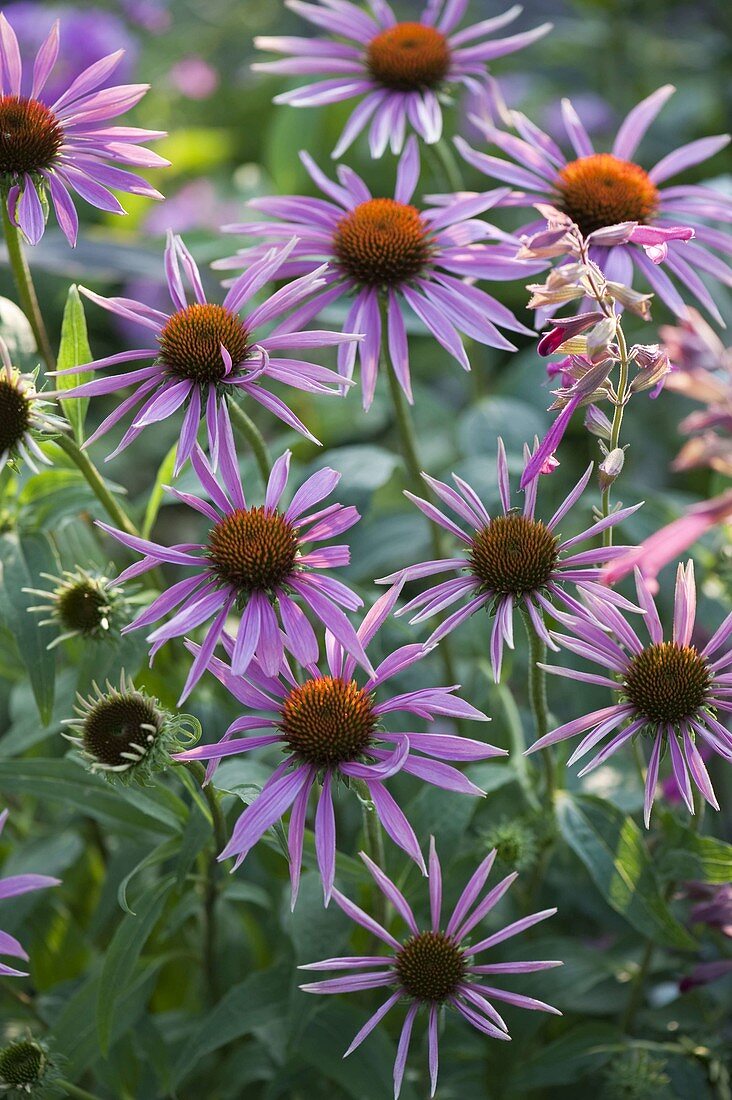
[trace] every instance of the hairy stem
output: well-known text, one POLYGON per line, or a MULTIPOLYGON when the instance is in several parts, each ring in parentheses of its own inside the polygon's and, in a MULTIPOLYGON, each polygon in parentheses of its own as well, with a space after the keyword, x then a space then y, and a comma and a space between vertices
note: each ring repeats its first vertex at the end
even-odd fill
MULTIPOLYGON (((387 326, 388 324, 384 300, 381 301, 381 367, 388 379, 394 413, 401 441, 402 451, 413 492, 420 496, 429 491, 421 476, 422 466, 420 461, 415 430, 407 402, 393 367, 388 348, 387 326)), ((440 649, 447 678, 451 685, 456 683, 455 670, 448 638, 443 638, 440 644, 440 649)), ((442 559, 445 555, 442 534, 437 524, 430 522, 429 526, 433 552, 436 559, 442 559)))
POLYGON ((98 1100, 97 1096, 62 1078, 56 1078, 53 1083, 58 1087, 64 1090, 67 1095, 71 1097, 77 1098, 77 1100, 98 1100))
POLYGON ((241 406, 233 400, 229 400, 228 405, 230 415, 233 426, 246 440, 251 448, 263 481, 266 486, 271 470, 271 464, 264 438, 255 424, 241 406))
POLYGON ((219 871, 218 856, 226 845, 226 826, 219 799, 215 787, 206 781, 206 769, 199 761, 188 761, 186 766, 200 787, 207 804, 212 823, 214 842, 211 855, 206 862, 206 870, 203 913, 204 937, 203 952, 205 977, 210 1003, 215 1004, 218 999, 218 991, 215 961, 215 956, 217 937, 217 920, 216 905, 219 887, 219 871))
POLYGON ((115 525, 129 534, 139 537, 139 532, 127 513, 122 507, 109 490, 102 476, 85 451, 67 434, 61 434, 54 439, 57 444, 75 464, 115 525))
POLYGON ((49 371, 55 370, 55 358, 41 312, 31 274, 24 252, 19 229, 10 222, 7 205, 7 191, 0 193, 0 204, 2 208, 3 229, 8 252, 9 262, 20 300, 21 307, 29 322, 36 342, 37 348, 49 371))
MULTIPOLYGON (((610 452, 619 447, 620 436, 625 406, 628 398, 629 366, 628 350, 623 331, 618 320, 617 329, 617 337, 620 355, 619 364, 619 375, 615 408, 612 424, 609 445, 610 452)), ((611 485, 602 490, 602 516, 607 517, 610 513, 610 501, 611 485)), ((611 546, 613 538, 613 527, 608 527, 603 533, 603 546, 611 546)))
MULTIPOLYGON (((521 607, 521 611, 529 645, 528 678, 529 702, 532 713, 537 740, 545 736, 549 729, 549 721, 546 688, 546 675, 543 669, 539 667, 539 662, 544 662, 546 658, 546 645, 537 633, 525 608, 521 607)), ((544 768, 545 794, 549 802, 553 807, 556 785, 554 763, 550 748, 540 752, 544 768)))

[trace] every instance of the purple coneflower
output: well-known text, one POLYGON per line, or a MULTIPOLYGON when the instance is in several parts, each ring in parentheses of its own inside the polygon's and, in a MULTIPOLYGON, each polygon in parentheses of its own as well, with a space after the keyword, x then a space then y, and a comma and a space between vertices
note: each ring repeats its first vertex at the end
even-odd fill
POLYGON ((333 504, 324 508, 317 507, 337 486, 341 474, 325 467, 303 482, 284 511, 278 508, 288 480, 290 452, 285 452, 273 465, 262 506, 248 506, 243 492, 230 425, 219 410, 221 486, 200 447, 196 444, 190 459, 206 499, 172 488, 168 490, 180 501, 205 516, 212 524, 204 542, 166 546, 123 532, 104 523, 97 524, 124 545, 144 555, 143 559, 122 572, 115 583, 121 583, 166 562, 195 569, 195 575, 175 583, 123 629, 122 633, 146 627, 173 612, 172 618, 149 635, 152 657, 164 643, 212 620, 202 646, 191 668, 179 702, 183 702, 201 676, 223 632, 228 617, 236 612, 241 615, 232 656, 233 675, 242 675, 255 654, 268 675, 277 675, 286 646, 298 662, 308 665, 318 660, 318 645, 313 628, 293 597, 297 597, 369 671, 371 667, 353 628, 340 607, 353 611, 362 606, 362 600, 340 581, 319 572, 348 564, 350 553, 347 544, 308 549, 307 544, 325 541, 348 530, 360 517, 355 507, 333 504))
POLYGON ((524 606, 539 637, 551 648, 556 648, 544 624, 543 611, 556 616, 555 600, 573 612, 586 610, 563 589, 564 582, 571 582, 579 591, 598 592, 629 610, 633 606, 614 592, 600 588, 601 565, 627 551, 628 547, 600 547, 574 553, 574 546, 623 521, 641 506, 636 505, 608 515, 577 535, 563 541, 556 533, 557 527, 583 493, 593 470, 592 463, 547 523, 534 517, 538 478, 527 485, 522 512, 512 508, 506 455, 503 441, 499 437, 497 465, 502 514, 491 517, 474 489, 458 476, 453 474, 456 489, 423 473, 426 484, 472 531, 468 533, 431 503, 408 492, 404 493, 429 518, 460 540, 464 548, 460 556, 415 564, 382 579, 379 583, 404 582, 447 572, 455 576, 419 594, 400 609, 399 615, 417 612, 409 622, 419 623, 458 602, 463 603, 431 635, 426 644, 434 645, 483 606, 496 611, 491 638, 491 661, 496 682, 500 679, 504 642, 513 649, 513 607, 524 606))
MULTIPOLYGON (((476 217, 508 193, 505 189, 463 199, 455 195, 444 207, 421 210, 410 204, 421 174, 417 138, 411 137, 399 162, 394 198, 374 198, 364 182, 349 168, 338 168, 339 184, 330 181, 306 153, 300 153, 305 168, 328 201, 300 196, 268 197, 252 200, 249 205, 281 221, 243 223, 225 227, 225 231, 276 240, 298 238, 282 271, 286 276, 310 271, 315 263, 328 263, 323 290, 298 312, 298 323, 305 323, 336 299, 354 295, 343 329, 349 333, 366 333, 359 347, 364 408, 368 408, 373 399, 381 351, 382 303, 386 314, 389 353, 400 385, 411 402, 408 344, 403 314, 404 306, 410 307, 441 346, 467 370, 471 369, 459 331, 484 344, 508 350, 516 349, 495 327, 531 334, 504 305, 462 278, 503 280, 524 277, 537 269, 515 259, 517 240, 476 217), (484 244, 490 236, 501 244, 484 244)), ((239 268, 261 255, 265 245, 257 245, 215 265, 220 268, 239 268)), ((339 372, 350 379, 355 365, 356 344, 348 344, 339 349, 339 372)))
MULTIPOLYGON (((44 875, 36 874, 21 874, 0 879, 0 900, 13 897, 37 890, 59 885, 61 880, 44 875)), ((0 954, 27 961, 28 955, 16 938, 6 932, 0 930, 0 954)), ((16 977, 28 976, 26 972, 21 971, 0 962, 0 975, 16 977)), ((4 809, 0 815, 0 835, 3 830, 8 817, 8 810, 4 809)))
POLYGON ((126 212, 108 188, 161 200, 162 195, 138 175, 107 162, 151 169, 170 163, 141 145, 164 136, 164 132, 104 125, 138 103, 150 86, 145 84, 123 85, 100 89, 125 53, 121 49, 88 66, 51 104, 45 102, 43 90, 59 55, 59 25, 56 21, 35 58, 29 95, 23 95, 23 67, 17 37, 4 15, 0 11, 0 173, 7 196, 7 208, 11 221, 19 227, 31 244, 36 244, 44 234, 45 216, 42 197, 48 191, 59 225, 71 245, 75 246, 79 221, 69 190, 101 210, 121 215, 126 212))
POLYGON ((699 738, 724 759, 732 762, 732 734, 717 720, 716 711, 732 712, 732 650, 728 645, 732 630, 732 612, 700 652, 692 643, 697 601, 692 561, 677 571, 672 641, 665 641, 655 602, 639 569, 635 573, 638 598, 651 641, 646 646, 616 608, 588 593, 585 598, 604 626, 586 616, 562 619, 572 634, 552 634, 563 647, 603 667, 603 675, 554 666, 542 666, 550 673, 614 689, 620 694, 620 701, 555 728, 526 751, 533 752, 583 733, 587 733, 568 761, 571 765, 596 747, 609 735, 615 734, 580 772, 580 777, 607 761, 620 747, 639 734, 652 745, 645 786, 644 819, 648 828, 662 756, 668 751, 676 783, 690 813, 695 813, 691 779, 709 805, 719 809, 705 764, 695 741, 699 738))
POLYGON ((283 401, 260 385, 265 377, 312 393, 333 394, 341 391, 328 388, 328 383, 343 383, 333 371, 314 363, 282 357, 282 353, 352 342, 357 337, 326 331, 294 331, 290 320, 281 318, 323 284, 322 267, 283 287, 242 318, 239 310, 280 272, 295 243, 266 252, 233 283, 221 305, 207 302, 196 263, 180 237, 169 233, 165 253, 165 269, 173 310, 168 314, 140 302, 121 297, 104 298, 82 287, 82 292, 92 301, 120 317, 146 327, 153 333, 154 346, 117 353, 103 359, 56 373, 73 374, 153 358, 150 365, 93 380, 63 391, 64 398, 107 394, 134 386, 134 393, 119 404, 86 441, 85 446, 104 435, 131 410, 137 408, 134 419, 111 458, 132 443, 147 426, 162 421, 186 404, 176 462, 177 473, 190 455, 196 441, 201 416, 205 414, 209 451, 216 469, 220 442, 219 427, 229 421, 225 398, 240 393, 252 398, 293 429, 318 442, 283 401), (183 281, 184 274, 192 287, 194 302, 189 305, 183 281), (278 318, 280 323, 265 336, 259 330, 278 318))
POLYGON ((442 103, 453 85, 476 87, 486 79, 486 62, 528 46, 551 30, 551 23, 507 38, 476 42, 512 22, 522 12, 520 6, 454 33, 468 6, 468 0, 428 0, 419 21, 399 22, 387 0, 368 0, 370 13, 345 0, 322 0, 318 3, 286 0, 286 6, 335 37, 257 37, 255 46, 289 55, 285 60, 255 64, 254 69, 283 75, 322 75, 330 78, 278 95, 274 101, 298 107, 319 106, 363 96, 344 129, 332 156, 339 158, 370 121, 369 142, 372 157, 381 157, 389 144, 394 153, 400 153, 408 125, 429 144, 439 141, 442 131, 442 103))
MULTIPOLYGON (((729 142, 728 134, 695 140, 669 153, 648 171, 631 159, 650 124, 675 89, 667 84, 639 103, 621 125, 610 153, 596 153, 590 138, 569 100, 562 101, 563 122, 576 159, 569 160, 557 144, 519 112, 512 113, 519 136, 502 132, 484 120, 479 123, 488 140, 500 148, 511 160, 476 152, 461 138, 456 139, 459 150, 469 163, 491 177, 521 187, 502 202, 507 205, 531 207, 537 203, 549 203, 569 216, 585 235, 628 221, 669 231, 680 224, 693 227, 695 239, 664 245, 663 257, 666 269, 720 321, 719 313, 699 274, 706 272, 729 286, 732 282, 729 266, 710 250, 729 253, 732 239, 728 234, 703 224, 704 218, 728 222, 732 220, 732 201, 719 191, 697 185, 658 186, 671 177, 711 157, 729 142)), ((673 312, 684 318, 688 308, 671 278, 647 255, 639 229, 636 242, 592 247, 591 257, 615 283, 632 286, 634 266, 673 312)), ((535 234, 545 223, 532 221, 516 233, 535 234)))
MULTIPOLYGON (((326 637, 327 673, 309 661, 306 679, 296 679, 285 662, 278 676, 268 676, 256 661, 252 661, 244 678, 234 675, 230 666, 212 657, 207 666, 248 712, 229 727, 222 741, 215 745, 204 745, 180 754, 177 759, 214 761, 265 746, 280 745, 286 756, 253 802, 244 810, 220 859, 236 856, 236 868, 265 832, 292 807, 288 836, 293 907, 297 898, 307 805, 316 780, 321 786, 315 818, 315 846, 327 904, 333 889, 336 847, 333 793, 339 780, 364 786, 386 834, 425 871, 423 856, 415 832, 383 781, 402 771, 441 788, 479 797, 484 793, 463 774, 444 760, 467 762, 508 754, 484 742, 444 733, 389 731, 381 723, 395 712, 430 720, 442 716, 488 722, 487 716, 455 695, 456 686, 423 688, 378 699, 384 684, 426 655, 422 645, 410 644, 393 651, 361 684, 356 678, 356 662, 330 633, 326 637), (235 734, 264 729, 271 731, 262 736, 236 738, 235 734)), ((364 649, 392 611, 398 591, 385 592, 366 615, 357 633, 364 649)), ((233 659, 233 644, 225 637, 226 646, 233 659)))
POLYGON ((558 1010, 541 1001, 483 983, 487 976, 533 973, 562 965, 561 961, 475 963, 475 957, 557 913, 555 907, 520 919, 473 944, 467 938, 476 926, 487 917, 517 877, 515 872, 508 875, 478 901, 496 857, 494 849, 480 864, 463 891, 443 931, 441 925, 442 893, 442 872, 434 841, 431 837, 429 863, 430 927, 421 927, 403 893, 367 855, 360 854, 380 891, 406 924, 408 932, 402 941, 337 890, 332 895, 345 914, 387 945, 392 954, 333 958, 299 967, 308 970, 339 971, 353 968, 357 973, 300 986, 306 992, 328 994, 383 988, 391 990, 387 999, 359 1031, 344 1056, 351 1054, 400 1000, 409 1004, 401 1033, 394 1068, 395 1097, 399 1096, 415 1019, 421 1006, 428 1011, 430 1097, 435 1095, 438 1073, 438 1020, 440 1009, 447 1004, 487 1037, 509 1041, 508 1026, 493 1005, 496 1000, 517 1007, 562 1015, 558 1010))

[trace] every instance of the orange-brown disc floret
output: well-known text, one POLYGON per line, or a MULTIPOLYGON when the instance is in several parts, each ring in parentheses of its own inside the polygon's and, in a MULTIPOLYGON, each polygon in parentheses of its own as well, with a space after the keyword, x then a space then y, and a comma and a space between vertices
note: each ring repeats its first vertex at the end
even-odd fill
POLYGON ((247 509, 238 509, 223 518, 210 532, 207 549, 213 570, 222 582, 230 585, 242 594, 258 591, 273 592, 290 576, 295 566, 299 543, 297 530, 277 511, 260 506, 247 509))
POLYGON ((2 95, 0 99, 0 176, 18 176, 28 173, 36 173, 53 165, 63 142, 63 131, 59 122, 51 110, 37 100, 14 95, 2 95))
POLYGON ((652 722, 675 722, 694 717, 704 705, 711 685, 711 673, 707 662, 693 646, 681 646, 670 641, 651 645, 632 658, 624 679, 623 691, 640 715, 652 722))
POLYGON ((542 522, 516 513, 503 516, 498 516, 475 534, 469 557, 471 572, 481 583, 482 589, 500 594, 518 596, 545 587, 558 561, 558 540, 542 522))
POLYGON ((374 80, 391 90, 408 91, 437 87, 448 74, 451 58, 446 37, 433 27, 414 22, 403 22, 388 28, 376 35, 368 45, 366 59, 368 71, 374 80))
POLYGON ((359 759, 367 750, 373 739, 376 723, 371 697, 353 681, 328 676, 309 680, 291 690, 282 707, 280 725, 283 736, 290 749, 306 762, 320 768, 337 766, 341 763, 359 759))
POLYGON ((339 221, 334 238, 334 252, 343 269, 357 282, 366 286, 396 286, 420 275, 430 259, 431 249, 427 227, 416 207, 387 198, 376 198, 362 203, 339 221))
POLYGON ((159 337, 160 350, 159 359, 173 377, 203 384, 217 383, 225 376, 225 366, 221 351, 221 345, 229 352, 235 370, 245 359, 248 352, 248 336, 245 326, 237 316, 218 304, 196 303, 174 313, 165 324, 159 337))
POLYGON ((401 984, 407 994, 418 1000, 432 1002, 442 1002, 455 995, 458 986, 465 976, 466 966, 464 954, 452 938, 440 932, 427 931, 411 937, 396 955, 395 968, 401 984))
POLYGON ((608 154, 593 154, 568 163, 560 172, 556 186, 560 196, 560 207, 579 227, 585 236, 599 229, 627 221, 633 221, 643 224, 648 223, 657 212, 659 200, 658 192, 645 170, 636 164, 608 154))

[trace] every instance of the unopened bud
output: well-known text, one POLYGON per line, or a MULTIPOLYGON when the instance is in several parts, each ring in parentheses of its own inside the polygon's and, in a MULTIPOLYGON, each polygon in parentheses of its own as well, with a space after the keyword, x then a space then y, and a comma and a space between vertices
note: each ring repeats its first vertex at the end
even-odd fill
POLYGON ((611 439, 612 427, 611 422, 604 412, 596 404, 590 404, 586 410, 584 424, 588 431, 594 435, 602 439, 607 440, 611 439))
POLYGON ((589 359, 594 363, 602 362, 610 356, 610 346, 616 334, 616 320, 614 316, 604 318, 589 331, 586 338, 587 342, 586 353, 589 359))
POLYGON ((603 492, 609 488, 616 480, 622 471, 624 463, 624 448, 613 448, 606 456, 598 468, 598 478, 600 487, 603 492))

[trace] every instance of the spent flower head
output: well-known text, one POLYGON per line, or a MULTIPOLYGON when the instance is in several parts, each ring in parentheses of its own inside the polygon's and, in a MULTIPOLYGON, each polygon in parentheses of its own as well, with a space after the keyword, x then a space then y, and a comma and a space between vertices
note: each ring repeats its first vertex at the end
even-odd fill
POLYGON ((171 755, 193 744, 199 739, 201 731, 198 721, 190 715, 173 714, 164 708, 156 698, 135 687, 131 678, 121 671, 119 689, 107 680, 104 691, 94 682, 92 694, 85 698, 79 694, 74 709, 76 717, 64 720, 63 724, 70 732, 62 734, 77 749, 90 770, 111 781, 121 781, 125 786, 133 782, 145 784, 153 774, 169 767, 171 755))
POLYGON ((55 1084, 60 1077, 55 1059, 51 1056, 47 1044, 36 1038, 29 1035, 14 1040, 0 1050, 0 1086, 3 1096, 11 1097, 15 1096, 32 1097, 36 1100, 46 1100, 64 1095, 64 1091, 55 1084))
POLYGON ((43 598, 45 602, 36 606, 29 607, 27 611, 48 616, 38 621, 40 626, 53 625, 61 631, 48 645, 50 649, 75 636, 87 641, 99 641, 118 637, 122 626, 129 620, 129 606, 122 588, 116 586, 104 575, 94 571, 78 568, 72 571, 64 571, 61 577, 41 572, 41 577, 51 582, 52 587, 47 590, 32 588, 23 588, 24 592, 43 598))
POLYGON ((554 908, 526 916, 473 943, 473 930, 490 914, 518 876, 512 872, 480 898, 496 857, 495 849, 486 856, 468 882, 444 926, 442 920, 442 869, 431 837, 429 859, 429 888, 430 920, 426 927, 418 922, 409 903, 395 883, 365 853, 360 855, 379 890, 407 927, 400 938, 335 889, 332 896, 345 914, 388 947, 388 953, 365 956, 330 958, 300 967, 305 970, 338 971, 353 969, 355 973, 300 986, 304 991, 317 994, 335 994, 374 989, 388 990, 388 997, 359 1031, 344 1056, 353 1052, 397 1003, 408 1004, 394 1066, 395 1097, 399 1097, 414 1023, 421 1009, 427 1016, 430 1086, 430 1097, 435 1095, 438 1075, 438 1019, 441 1008, 451 1008, 485 1036, 504 1041, 510 1040, 508 1026, 494 1005, 495 1000, 520 1008, 562 1015, 556 1008, 532 997, 516 994, 485 982, 486 977, 540 972, 563 964, 559 961, 503 962, 485 963, 477 957, 556 913, 554 908))

